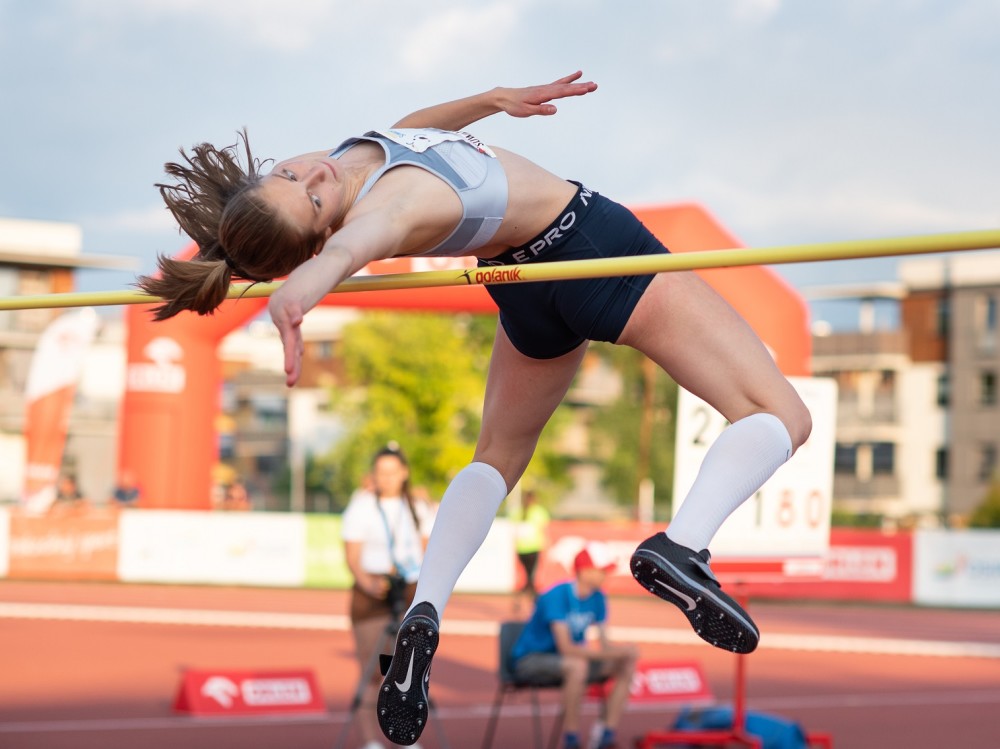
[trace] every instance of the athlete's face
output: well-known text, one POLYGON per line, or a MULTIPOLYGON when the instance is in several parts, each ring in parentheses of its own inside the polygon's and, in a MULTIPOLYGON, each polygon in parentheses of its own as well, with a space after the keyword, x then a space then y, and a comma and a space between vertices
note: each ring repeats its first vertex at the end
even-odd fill
POLYGON ((327 239, 342 218, 345 211, 345 193, 338 164, 335 160, 324 157, 300 157, 278 163, 271 172, 261 180, 259 194, 291 225, 299 228, 305 232, 322 235, 327 239))

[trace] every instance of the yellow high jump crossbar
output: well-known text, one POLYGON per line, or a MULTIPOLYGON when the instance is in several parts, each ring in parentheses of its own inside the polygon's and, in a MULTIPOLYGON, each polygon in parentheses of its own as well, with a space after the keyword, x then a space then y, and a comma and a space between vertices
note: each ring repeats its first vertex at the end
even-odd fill
MULTIPOLYGON (((1000 230, 982 230, 901 237, 750 248, 727 249, 673 254, 499 266, 349 277, 329 293, 512 283, 635 275, 686 270, 855 259, 1000 248, 1000 230)), ((119 290, 0 297, 0 310, 32 309, 157 303, 159 298, 137 290, 119 290)), ((227 298, 257 298, 270 296, 283 283, 279 281, 263 284, 233 284, 227 298)))

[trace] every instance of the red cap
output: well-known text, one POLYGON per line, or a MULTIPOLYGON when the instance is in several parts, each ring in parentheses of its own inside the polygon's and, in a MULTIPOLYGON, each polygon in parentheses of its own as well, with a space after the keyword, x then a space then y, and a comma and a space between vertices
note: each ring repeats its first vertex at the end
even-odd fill
POLYGON ((574 569, 578 574, 581 569, 593 568, 608 572, 614 570, 617 566, 617 561, 607 546, 599 542, 589 541, 574 559, 574 569))

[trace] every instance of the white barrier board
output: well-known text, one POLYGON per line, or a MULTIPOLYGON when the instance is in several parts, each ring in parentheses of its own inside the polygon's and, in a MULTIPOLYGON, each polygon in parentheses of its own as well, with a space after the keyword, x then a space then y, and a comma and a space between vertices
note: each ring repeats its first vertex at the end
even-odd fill
POLYGON ((10 548, 10 515, 7 509, 0 507, 0 578, 6 577, 9 570, 10 548))
POLYGON ((984 530, 919 530, 914 536, 913 601, 918 604, 942 606, 984 607, 1000 608, 1000 532, 984 530))
POLYGON ((514 590, 516 570, 514 547, 514 525, 505 519, 498 518, 494 522, 485 541, 469 563, 456 583, 455 592, 498 593, 506 593, 514 590))
POLYGON ((304 584, 306 567, 305 519, 303 515, 280 513, 234 513, 137 509, 123 511, 120 520, 120 538, 118 574, 121 581, 212 584, 239 584, 298 587, 304 584))

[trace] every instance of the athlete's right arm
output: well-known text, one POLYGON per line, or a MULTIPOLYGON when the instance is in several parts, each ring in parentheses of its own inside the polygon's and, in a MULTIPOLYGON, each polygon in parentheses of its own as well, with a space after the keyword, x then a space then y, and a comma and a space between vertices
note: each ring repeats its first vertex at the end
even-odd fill
POLYGON ((272 321, 278 329, 284 349, 284 368, 287 386, 292 387, 299 378, 304 347, 301 331, 301 327, 305 314, 314 307, 331 291, 373 261, 393 257, 397 254, 412 228, 412 224, 402 220, 392 220, 394 216, 387 217, 386 212, 371 211, 342 226, 328 237, 321 251, 298 266, 270 297, 268 307, 272 321))
POLYGON ((548 84, 517 88, 498 87, 486 92, 422 109, 407 115, 392 126, 396 128, 418 128, 431 127, 447 130, 459 130, 474 122, 500 112, 504 112, 514 117, 524 118, 537 115, 548 116, 556 113, 557 109, 550 101, 573 96, 581 96, 596 90, 597 84, 593 82, 577 82, 582 75, 580 70, 548 84))

